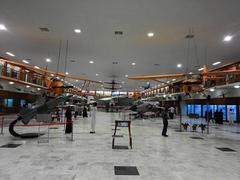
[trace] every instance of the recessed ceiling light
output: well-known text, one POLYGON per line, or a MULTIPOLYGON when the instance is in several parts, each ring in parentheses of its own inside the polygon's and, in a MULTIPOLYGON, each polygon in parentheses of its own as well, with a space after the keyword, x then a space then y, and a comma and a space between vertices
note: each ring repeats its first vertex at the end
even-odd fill
POLYGON ((37 66, 34 66, 34 68, 39 69, 41 69, 37 66))
POLYGON ((128 77, 127 73, 125 76, 126 77, 128 77))
POLYGON ((172 81, 175 81, 177 79, 172 79, 172 81))
POLYGON ((8 83, 11 84, 11 85, 15 83, 11 81, 8 83))
POLYGON ((220 64, 222 62, 219 61, 214 63, 211 65, 215 65, 213 66, 220 64))
POLYGON ((210 91, 213 92, 216 90, 213 88, 211 88, 210 91))
POLYGON ((93 64, 95 62, 93 61, 89 61, 90 64, 93 64))
POLYGON ((96 74, 96 76, 99 76, 99 74, 96 74))
POLYGON ((239 87, 240 89, 240 85, 235 85, 234 88, 238 89, 239 87))
POLYGON ((69 75, 69 72, 65 72, 66 75, 69 75))
POLYGON ((77 33, 81 33, 81 30, 79 29, 75 29, 74 32, 77 33))
POLYGON ((189 72, 189 74, 193 74, 193 72, 189 72))
POLYGON ((170 83, 170 81, 167 81, 167 83, 170 83))
POLYGON ((154 33, 153 32, 149 32, 147 35, 149 36, 147 37, 153 37, 154 35, 154 33))
POLYGON ((14 57, 15 55, 14 54, 10 52, 6 52, 7 55, 14 57))
POLYGON ((60 79, 58 76, 55 78, 60 79))
POLYGON ((50 58, 46 58, 46 62, 51 62, 51 59, 50 58))
POLYGON ((78 80, 75 81, 78 82, 78 80))
POLYGON ((30 88, 30 86, 28 85, 26 85, 26 88, 30 88))
POLYGON ((134 65, 132 66, 135 66, 137 64, 134 62, 130 64, 134 65))
POLYGON ((38 88, 36 89, 39 91, 42 89, 38 88))
POLYGON ((124 81, 120 82, 123 84, 126 82, 124 81))
POLYGON ((229 35, 228 35, 224 37, 223 41, 226 42, 230 42, 233 38, 233 36, 229 35))
POLYGON ((2 24, 0 24, 0 30, 7 30, 6 26, 2 24))
POLYGON ((177 64, 177 67, 180 68, 182 67, 182 64, 177 64))
POLYGON ((21 61, 27 64, 28 64, 30 63, 26 60, 23 60, 21 61))
POLYGON ((205 68, 199 68, 198 71, 201 71, 205 68))

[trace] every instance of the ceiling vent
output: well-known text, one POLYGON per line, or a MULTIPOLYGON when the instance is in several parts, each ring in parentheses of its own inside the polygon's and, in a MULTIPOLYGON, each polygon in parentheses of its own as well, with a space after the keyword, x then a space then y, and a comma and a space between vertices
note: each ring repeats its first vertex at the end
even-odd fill
POLYGON ((49 32, 51 30, 47 29, 49 28, 43 27, 38 29, 42 30, 40 31, 43 32, 49 32))
POLYGON ((112 62, 112 64, 117 65, 119 63, 116 61, 114 62, 112 62))
POLYGON ((77 62, 74 60, 70 60, 71 63, 77 62))
POLYGON ((115 31, 115 33, 114 31, 115 35, 123 35, 123 31, 115 31))

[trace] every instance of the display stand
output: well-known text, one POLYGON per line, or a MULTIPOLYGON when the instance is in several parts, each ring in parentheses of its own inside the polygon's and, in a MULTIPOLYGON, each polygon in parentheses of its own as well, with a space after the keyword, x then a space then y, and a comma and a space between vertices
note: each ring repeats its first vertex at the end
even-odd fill
POLYGON ((112 144, 112 149, 115 149, 115 142, 116 132, 118 127, 128 127, 129 137, 129 144, 132 150, 132 144, 131 129, 131 121, 127 120, 115 120, 115 126, 114 133, 112 137, 113 137, 112 144))

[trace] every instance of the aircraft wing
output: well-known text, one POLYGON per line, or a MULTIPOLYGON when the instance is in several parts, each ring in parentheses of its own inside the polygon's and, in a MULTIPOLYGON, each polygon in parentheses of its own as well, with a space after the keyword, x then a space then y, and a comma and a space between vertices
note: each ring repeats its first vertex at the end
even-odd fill
POLYGON ((163 75, 158 75, 142 76, 136 76, 128 77, 128 79, 135 80, 139 80, 154 79, 158 79, 173 78, 178 78, 187 76, 184 74, 161 74, 163 75))

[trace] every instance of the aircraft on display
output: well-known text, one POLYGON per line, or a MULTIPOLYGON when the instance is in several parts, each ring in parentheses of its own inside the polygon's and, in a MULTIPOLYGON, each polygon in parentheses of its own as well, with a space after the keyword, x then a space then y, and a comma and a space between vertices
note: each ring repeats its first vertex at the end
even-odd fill
POLYGON ((109 104, 113 104, 116 108, 116 106, 118 107, 125 106, 123 107, 130 106, 132 105, 134 101, 133 98, 130 98, 126 95, 117 95, 119 96, 114 96, 102 98, 97 100, 99 106, 100 105, 105 105, 103 106, 108 107, 111 105, 109 104))
POLYGON ((169 86, 170 87, 177 89, 178 92, 183 92, 187 94, 192 93, 201 92, 211 87, 217 83, 213 84, 213 82, 220 81, 226 81, 227 84, 227 79, 232 75, 238 76, 240 74, 240 70, 238 66, 237 66, 239 62, 235 63, 234 63, 232 68, 225 70, 224 67, 222 69, 220 68, 209 71, 208 70, 206 65, 204 65, 202 69, 199 68, 199 72, 195 74, 191 72, 189 73, 167 74, 156 75, 138 76, 128 77, 128 79, 133 80, 153 80, 159 83, 164 84, 160 86, 160 88, 169 86), (166 82, 159 80, 160 79, 171 79, 171 82, 170 80, 166 82), (200 70, 202 70, 202 72, 200 72, 200 70))
POLYGON ((139 101, 135 101, 133 105, 129 108, 128 109, 132 111, 137 112, 137 116, 135 117, 142 117, 144 113, 148 112, 152 112, 156 114, 157 115, 159 115, 161 111, 164 108, 159 106, 159 102, 157 101, 153 101, 137 100, 139 101))
POLYGON ((104 87, 104 89, 108 89, 112 91, 114 91, 122 88, 120 87, 116 87, 116 85, 120 85, 122 83, 119 83, 114 80, 110 81, 112 82, 104 82, 104 84, 108 84, 112 86, 110 87, 104 87))
POLYGON ((28 138, 37 137, 39 135, 35 133, 29 134, 19 134, 14 131, 14 127, 16 123, 20 121, 25 125, 36 116, 40 114, 49 114, 55 110, 59 104, 63 103, 68 100, 70 100, 74 103, 86 103, 88 100, 81 96, 87 95, 89 85, 92 83, 95 84, 102 84, 101 82, 84 78, 67 75, 64 73, 50 71, 46 69, 39 68, 39 67, 12 61, 4 58, 0 58, 0 66, 1 74, 0 79, 7 83, 22 85, 26 86, 27 88, 31 87, 36 88, 41 91, 42 95, 33 106, 31 109, 23 108, 20 112, 17 119, 11 122, 9 126, 9 130, 10 134, 16 137, 28 138), (75 86, 72 83, 65 81, 71 79, 75 81, 74 83, 79 81, 83 81, 83 85, 79 88, 75 86))
POLYGON ((16 137, 27 138, 32 138, 37 137, 40 135, 36 133, 19 134, 14 130, 14 126, 20 121, 24 124, 26 125, 34 118, 38 115, 41 114, 49 114, 54 111, 57 106, 61 103, 63 103, 70 99, 73 96, 71 95, 67 95, 65 96, 60 96, 58 97, 38 105, 30 109, 26 108, 21 110, 19 114, 18 113, 18 118, 10 123, 9 128, 9 130, 10 134, 16 137))

